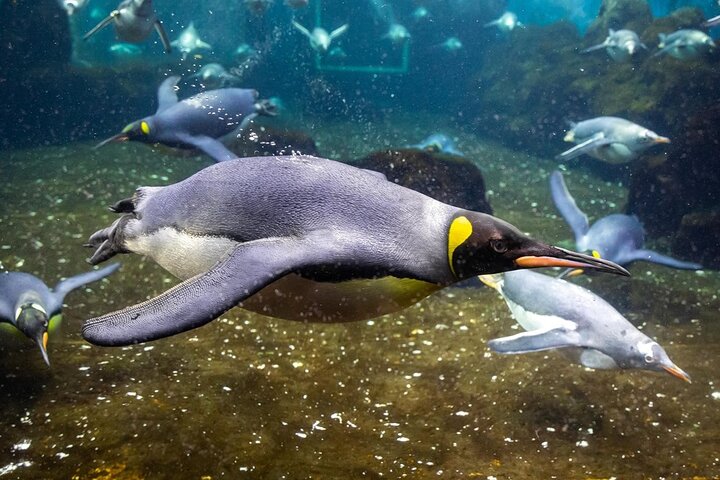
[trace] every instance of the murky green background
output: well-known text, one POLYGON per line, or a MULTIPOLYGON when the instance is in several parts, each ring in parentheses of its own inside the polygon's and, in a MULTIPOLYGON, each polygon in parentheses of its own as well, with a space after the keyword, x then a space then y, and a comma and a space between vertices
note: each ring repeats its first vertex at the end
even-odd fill
MULTIPOLYGON (((667 375, 644 372, 595 372, 569 364, 559 352, 504 357, 489 351, 486 340, 517 332, 499 296, 485 287, 449 288, 400 313, 365 322, 342 325, 309 325, 271 319, 236 309, 206 327, 162 341, 126 348, 93 348, 79 337, 83 320, 152 297, 177 281, 152 262, 133 255, 118 257, 124 267, 108 279, 68 295, 62 329, 50 338, 50 370, 31 341, 0 333, 0 478, 156 479, 247 478, 479 478, 483 479, 574 478, 720 478, 720 328, 717 272, 683 272, 645 264, 634 264, 632 280, 606 275, 583 280, 664 346, 673 360, 694 378, 691 386, 667 375)), ((33 272, 52 285, 61 277, 85 271, 88 251, 80 247, 88 235, 115 219, 106 206, 130 195, 137 186, 173 183, 210 164, 206 158, 168 156, 142 145, 121 145, 94 151, 88 143, 69 146, 0 153, 0 260, 6 269, 33 272)), ((483 169, 495 213, 549 243, 570 238, 570 231, 553 209, 546 180, 556 163, 480 142, 470 133, 448 127, 443 130, 459 137, 459 147, 483 169)), ((416 125, 443 126, 444 119, 393 118, 368 124, 324 124, 311 118, 293 119, 315 138, 322 153, 333 158, 358 158, 372 150, 414 143, 431 132, 416 125)), ((565 176, 571 191, 592 220, 623 208, 626 191, 619 183, 607 183, 574 167, 565 176)), ((665 244, 651 247, 667 252, 665 244)))

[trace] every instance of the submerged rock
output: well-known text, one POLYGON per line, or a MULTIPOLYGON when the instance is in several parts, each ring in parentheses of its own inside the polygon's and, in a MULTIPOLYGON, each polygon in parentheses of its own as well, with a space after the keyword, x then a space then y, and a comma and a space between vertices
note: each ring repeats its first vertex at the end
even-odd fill
POLYGON ((653 19, 650 7, 646 0, 603 0, 597 17, 589 26, 586 34, 586 38, 596 38, 602 41, 607 34, 609 29, 617 30, 624 29, 628 29, 637 32, 642 32, 650 25, 653 19))
POLYGON ((467 209, 492 214, 492 209, 486 197, 484 180, 480 169, 467 159, 456 156, 439 154, 415 149, 402 149, 398 150, 385 150, 372 153, 366 157, 353 163, 355 166, 383 173, 391 181, 420 192, 445 203, 467 209))
POLYGON ((720 210, 714 210, 709 212, 694 212, 683 216, 679 229, 672 246, 673 251, 693 258, 707 268, 720 269, 720 250, 717 239, 720 238, 720 210))
POLYGON ((227 142, 228 148, 240 157, 298 154, 313 155, 320 155, 313 139, 306 133, 281 127, 265 125, 252 125, 235 138, 227 142))

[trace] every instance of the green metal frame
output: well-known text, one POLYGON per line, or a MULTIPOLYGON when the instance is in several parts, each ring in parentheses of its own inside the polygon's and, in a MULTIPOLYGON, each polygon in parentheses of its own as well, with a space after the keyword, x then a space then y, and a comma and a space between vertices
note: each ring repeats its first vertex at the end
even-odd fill
MULTIPOLYGON (((348 72, 358 73, 381 74, 407 74, 409 66, 410 46, 410 41, 405 41, 403 46, 401 63, 397 66, 357 65, 328 65, 323 63, 323 56, 317 51, 315 55, 315 64, 317 69, 323 71, 348 72)), ((315 26, 322 26, 322 0, 315 0, 315 26)))

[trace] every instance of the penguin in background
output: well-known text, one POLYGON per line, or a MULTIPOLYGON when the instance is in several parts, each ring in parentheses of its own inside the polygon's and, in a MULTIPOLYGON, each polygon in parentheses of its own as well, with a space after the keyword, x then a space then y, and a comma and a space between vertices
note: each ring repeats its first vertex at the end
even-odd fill
POLYGON ((80 274, 61 281, 52 289, 36 276, 22 272, 8 272, 0 273, 0 324, 8 324, 21 332, 26 336, 37 343, 46 364, 50 365, 47 349, 49 335, 48 330, 58 322, 65 296, 70 292, 86 284, 100 280, 115 272, 121 266, 116 263, 101 269, 80 274))

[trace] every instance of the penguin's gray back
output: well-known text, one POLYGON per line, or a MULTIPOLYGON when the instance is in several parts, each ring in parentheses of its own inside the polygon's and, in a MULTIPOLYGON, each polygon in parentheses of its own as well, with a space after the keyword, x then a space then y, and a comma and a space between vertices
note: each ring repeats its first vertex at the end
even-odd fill
POLYGON ((627 321, 607 302, 585 289, 566 281, 528 270, 518 270, 504 273, 502 291, 506 298, 536 314, 548 316, 555 316, 583 324, 583 319, 595 318, 599 319, 603 318, 615 322, 619 321, 623 322, 627 321))
POLYGON ((569 282, 528 270, 518 270, 504 273, 502 291, 504 297, 532 314, 540 315, 546 318, 555 318, 569 321, 575 324, 575 328, 582 338, 583 347, 601 350, 615 358, 621 358, 620 353, 626 347, 651 341, 605 300, 590 291, 569 282), (619 352, 616 356, 613 351, 619 352))
POLYGON ((141 188, 135 193, 133 217, 123 227, 124 247, 134 252, 153 256, 164 267, 182 279, 209 268, 236 243, 276 237, 301 237, 316 232, 327 232, 327 238, 353 244, 359 259, 378 258, 390 268, 394 266, 400 270, 411 265, 414 272, 429 272, 428 276, 436 278, 438 265, 447 265, 447 231, 452 216, 458 209, 386 180, 382 175, 337 162, 308 156, 246 158, 217 163, 176 184, 164 187, 141 188), (178 255, 183 250, 191 256, 204 255, 194 267, 187 264, 193 258, 160 258, 166 254, 178 255), (172 248, 171 242, 182 242, 187 248, 172 248), (186 240, 202 242, 190 245, 186 240))
POLYGON ((581 250, 597 250, 605 258, 614 261, 618 261, 624 252, 631 252, 643 247, 644 243, 644 232, 641 224, 635 217, 623 214, 612 214, 600 219, 592 225, 582 240, 577 246, 581 250))
POLYGON ((223 136, 239 127, 247 117, 255 112, 255 103, 259 93, 254 89, 224 88, 200 93, 181 101, 158 113, 152 117, 152 121, 158 131, 157 135, 160 141, 166 132, 171 135, 177 131, 193 135, 203 135, 218 138, 223 136))
MULTIPOLYGON (((14 319, 14 311, 18 303, 38 303, 45 308, 53 304, 52 299, 52 293, 45 283, 41 280, 33 275, 22 272, 5 272, 0 274, 0 317, 4 320, 9 321, 14 319)), ((46 312, 49 314, 55 313, 53 312, 46 312)))

